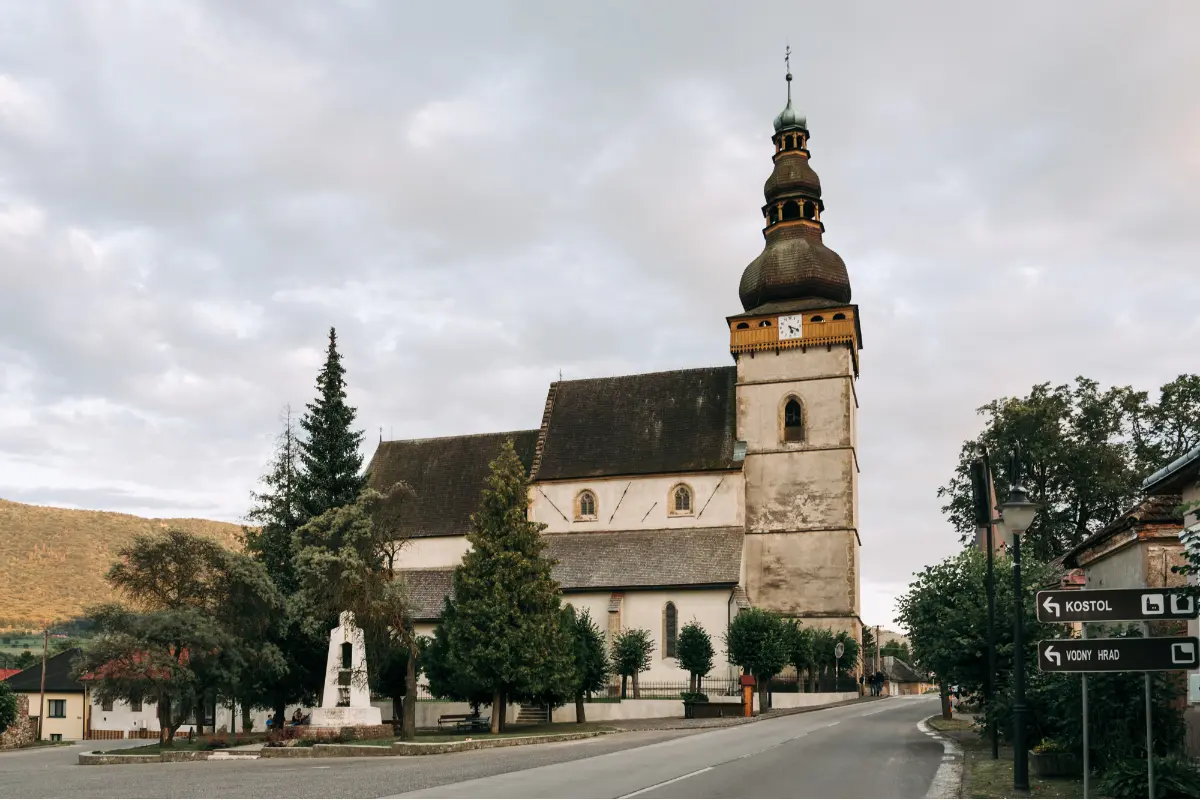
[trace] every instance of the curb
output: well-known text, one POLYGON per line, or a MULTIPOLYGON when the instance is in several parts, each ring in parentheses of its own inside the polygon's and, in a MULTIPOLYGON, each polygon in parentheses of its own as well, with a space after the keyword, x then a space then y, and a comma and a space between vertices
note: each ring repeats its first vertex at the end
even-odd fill
POLYGON ((920 721, 917 726, 921 732, 939 741, 943 747, 943 757, 925 798, 957 798, 962 796, 965 773, 964 769, 965 761, 963 750, 954 740, 936 731, 928 724, 928 720, 932 719, 939 715, 934 715, 920 721))
POLYGON ((761 722, 782 717, 871 702, 888 699, 885 695, 874 697, 861 697, 829 704, 782 709, 769 709, 752 717, 736 717, 714 718, 722 721, 709 725, 686 725, 680 724, 649 727, 621 727, 621 721, 610 721, 618 732, 639 732, 661 730, 706 730, 761 722))
POLYGON ((95 751, 80 753, 77 760, 80 765, 106 765, 189 762, 213 760, 254 760, 258 758, 257 754, 224 750, 214 750, 210 751, 177 751, 154 754, 139 754, 123 755, 116 753, 106 753, 95 751))
POLYGON ((423 743, 397 742, 390 746, 318 744, 311 747, 291 747, 263 748, 260 755, 265 758, 315 758, 396 756, 403 757, 446 754, 476 750, 586 739, 606 734, 612 731, 589 731, 570 733, 512 737, 451 742, 423 743))

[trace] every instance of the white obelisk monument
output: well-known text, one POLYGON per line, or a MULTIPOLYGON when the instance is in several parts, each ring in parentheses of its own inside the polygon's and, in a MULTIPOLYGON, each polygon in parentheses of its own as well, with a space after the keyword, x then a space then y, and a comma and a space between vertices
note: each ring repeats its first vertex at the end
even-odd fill
POLYGON ((370 704, 370 695, 367 683, 367 667, 364 634, 355 624, 353 613, 346 611, 339 614, 339 626, 331 631, 327 661, 326 678, 320 707, 313 710, 310 725, 314 727, 342 727, 382 725, 381 711, 370 704))

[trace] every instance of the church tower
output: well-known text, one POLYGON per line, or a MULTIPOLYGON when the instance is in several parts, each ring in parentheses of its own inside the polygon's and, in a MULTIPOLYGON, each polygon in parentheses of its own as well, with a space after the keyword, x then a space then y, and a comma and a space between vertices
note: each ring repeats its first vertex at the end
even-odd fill
POLYGON ((858 375, 861 331, 843 258, 824 245, 820 180, 810 165, 808 121, 792 107, 790 69, 787 105, 774 121, 774 167, 765 185, 764 251, 745 268, 738 290, 744 312, 728 318, 731 352, 737 365, 737 438, 745 443, 745 533, 742 583, 752 604, 800 619, 807 626, 844 630, 861 637, 858 519, 857 402, 855 383, 858 375))

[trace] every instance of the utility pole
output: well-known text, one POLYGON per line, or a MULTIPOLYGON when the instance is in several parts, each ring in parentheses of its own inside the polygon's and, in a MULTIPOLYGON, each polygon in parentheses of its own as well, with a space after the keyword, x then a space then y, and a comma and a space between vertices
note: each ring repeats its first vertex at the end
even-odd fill
POLYGON ((874 662, 875 671, 879 671, 881 667, 880 654, 880 625, 876 624, 875 649, 875 664, 874 662))
POLYGON ((45 689, 47 660, 48 640, 48 625, 44 630, 43 657, 41 675, 40 693, 37 735, 39 741, 42 739, 44 718, 45 714, 45 689))

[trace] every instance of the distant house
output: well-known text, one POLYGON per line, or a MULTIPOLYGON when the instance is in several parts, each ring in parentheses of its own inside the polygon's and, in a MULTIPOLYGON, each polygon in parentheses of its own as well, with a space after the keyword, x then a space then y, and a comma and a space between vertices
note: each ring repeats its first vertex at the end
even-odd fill
POLYGON ((883 671, 887 678, 885 690, 890 696, 923 694, 932 689, 936 689, 936 685, 931 681, 928 673, 922 672, 899 658, 892 656, 883 656, 881 659, 883 667, 883 671))
POLYGON ((5 680, 15 693, 27 699, 32 720, 42 716, 40 739, 57 741, 64 740, 79 740, 84 738, 86 707, 86 690, 83 684, 72 677, 74 660, 81 656, 80 649, 69 649, 47 659, 45 666, 44 702, 39 712, 39 700, 41 696, 43 667, 41 663, 12 675, 5 680))
MULTIPOLYGON (((1169 493, 1178 495, 1181 506, 1193 506, 1200 503, 1200 445, 1150 476, 1143 482, 1143 491, 1150 493, 1169 493)), ((1200 756, 1200 672, 1190 672, 1188 677, 1187 707, 1184 714, 1188 729, 1188 749, 1193 756, 1200 756)), ((1200 548, 1200 515, 1194 507, 1185 514, 1180 513, 1180 520, 1175 529, 1180 549, 1179 560, 1184 560, 1186 553, 1196 553, 1200 548)), ((1188 623, 1188 636, 1200 636, 1200 624, 1193 620, 1188 623)), ((1190 577, 1187 583, 1196 584, 1196 578, 1190 577)))

